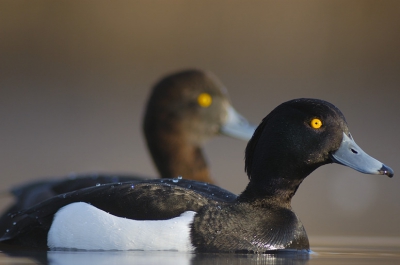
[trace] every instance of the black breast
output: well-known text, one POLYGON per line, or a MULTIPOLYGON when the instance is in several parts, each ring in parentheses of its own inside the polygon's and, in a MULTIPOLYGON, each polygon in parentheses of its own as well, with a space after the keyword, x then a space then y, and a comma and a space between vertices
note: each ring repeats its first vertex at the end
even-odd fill
POLYGON ((302 224, 293 211, 285 208, 277 207, 273 207, 266 209, 256 208, 246 203, 241 203, 229 204, 221 203, 213 206, 203 207, 195 217, 192 227, 192 241, 198 252, 227 252, 250 253, 266 253, 280 249, 309 249, 309 244, 307 236, 302 224), (265 214, 260 214, 261 210, 265 214))

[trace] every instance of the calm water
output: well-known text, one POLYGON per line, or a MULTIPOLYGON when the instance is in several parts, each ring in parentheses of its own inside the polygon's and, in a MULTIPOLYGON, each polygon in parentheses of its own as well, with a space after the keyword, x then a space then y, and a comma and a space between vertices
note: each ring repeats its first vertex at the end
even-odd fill
POLYGON ((299 253, 254 255, 234 254, 198 254, 162 251, 109 251, 105 252, 63 251, 51 251, 47 252, 23 251, 10 250, 0 252, 0 264, 108 264, 162 264, 169 265, 204 264, 267 264, 282 265, 321 264, 325 265, 330 264, 378 264, 382 265, 391 264, 400 264, 400 239, 394 239, 386 240, 365 238, 367 239, 358 239, 358 242, 344 238, 341 245, 337 237, 331 240, 327 239, 321 240, 312 248, 313 252, 309 254, 299 253))

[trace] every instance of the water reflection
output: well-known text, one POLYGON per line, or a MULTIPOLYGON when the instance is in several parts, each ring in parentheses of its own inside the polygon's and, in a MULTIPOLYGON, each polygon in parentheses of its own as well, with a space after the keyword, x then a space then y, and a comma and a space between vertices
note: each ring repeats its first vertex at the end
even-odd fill
POLYGON ((400 264, 400 245, 392 246, 379 247, 379 245, 371 246, 364 246, 355 245, 335 247, 333 246, 321 246, 313 248, 314 252, 310 254, 306 253, 267 254, 259 255, 253 254, 249 255, 243 254, 197 254, 180 252, 164 251, 63 251, 38 251, 15 249, 9 249, 5 250, 1 248, 0 257, 0 264, 48 264, 52 265, 75 264, 94 264, 98 265, 105 264, 143 264, 184 265, 188 264, 199 265, 226 265, 230 264, 237 265, 247 264, 260 265, 266 264, 273 265, 298 265, 302 264, 313 265, 329 265, 333 264, 350 265, 385 265, 400 264))
MULTIPOLYGON (((15 258, 19 258, 23 257, 31 259, 33 263, 56 265, 73 264, 93 264, 100 265, 117 264, 121 265, 128 264, 140 264, 187 265, 191 264, 195 265, 216 264, 220 265, 227 264, 251 264, 294 265, 306 264, 309 259, 309 254, 305 253, 269 254, 258 255, 254 254, 198 254, 177 252, 161 251, 106 251, 102 252, 82 251, 29 251, 7 250, 6 254, 15 258)), ((16 259, 13 264, 18 264, 16 259)), ((25 259, 24 264, 28 263, 25 259)))
POLYGON ((112 264, 117 264, 121 265, 128 264, 150 264, 183 265, 190 264, 191 255, 193 254, 176 252, 155 252, 133 251, 123 251, 91 252, 78 252, 56 251, 51 251, 47 253, 48 260, 48 264, 54 265, 85 264, 107 265, 112 264))
POLYGON ((257 264, 286 265, 297 265, 306 264, 309 259, 309 253, 299 252, 301 253, 269 254, 253 254, 249 255, 243 254, 239 255, 231 254, 196 254, 191 260, 190 264, 201 265, 212 264, 216 264, 220 265, 224 264, 228 265, 229 264, 237 265, 242 264, 257 264))

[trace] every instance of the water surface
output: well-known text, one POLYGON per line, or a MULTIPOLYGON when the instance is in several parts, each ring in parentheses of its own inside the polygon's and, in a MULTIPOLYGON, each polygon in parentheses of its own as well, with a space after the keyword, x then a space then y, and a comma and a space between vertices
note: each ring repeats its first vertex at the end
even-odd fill
POLYGON ((325 265, 332 264, 346 264, 350 265, 361 264, 378 264, 382 265, 391 264, 400 264, 400 239, 364 238, 318 238, 312 248, 312 253, 296 252, 280 254, 198 254, 168 251, 54 251, 40 251, 11 249, 0 251, 0 264, 49 264, 53 265, 74 264, 151 264, 179 265, 200 264, 216 264, 220 265, 227 264, 262 264, 285 265, 299 265, 306 264, 310 265, 319 264, 325 265))

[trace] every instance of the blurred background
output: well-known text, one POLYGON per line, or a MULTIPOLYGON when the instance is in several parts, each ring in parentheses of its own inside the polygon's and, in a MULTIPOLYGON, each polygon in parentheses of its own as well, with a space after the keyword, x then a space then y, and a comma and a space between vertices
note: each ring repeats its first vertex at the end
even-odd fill
MULTIPOLYGON (((344 235, 349 236, 400 236, 400 179, 399 175, 400 143, 399 106, 400 98, 400 1, 395 0, 255 1, 153 1, 149 0, 135 1, 28 1, 0 1, 0 179, 1 191, 28 180, 86 172, 106 172, 135 173, 151 176, 157 175, 145 146, 141 128, 143 111, 151 86, 165 74, 188 68, 208 69, 218 76, 228 89, 234 107, 252 122, 257 123, 280 103, 298 97, 320 98, 335 104, 345 115, 356 142, 369 154, 393 168, 396 172, 393 180, 383 176, 365 175, 343 166, 329 165, 318 169, 303 182, 293 200, 293 206, 310 236, 344 235)), ((247 183, 243 159, 246 142, 218 136, 206 145, 206 152, 213 176, 220 186, 236 193, 241 192, 247 183)), ((0 197, 0 211, 13 200, 3 193, 0 197)))

